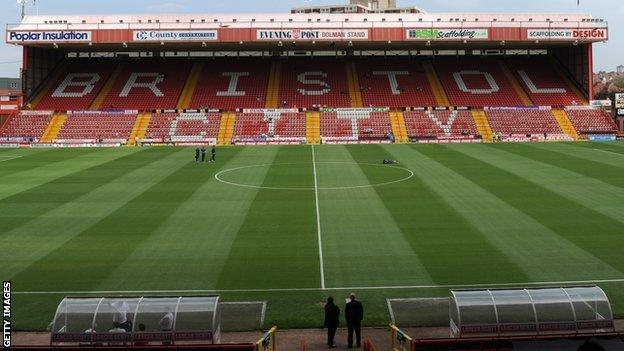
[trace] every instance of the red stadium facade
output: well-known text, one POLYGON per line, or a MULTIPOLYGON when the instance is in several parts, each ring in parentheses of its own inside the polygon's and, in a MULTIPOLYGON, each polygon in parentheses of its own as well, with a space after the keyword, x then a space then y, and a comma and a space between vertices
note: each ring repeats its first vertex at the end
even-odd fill
POLYGON ((4 122, 0 142, 14 144, 109 145, 147 143, 197 144, 207 143, 430 142, 476 142, 496 140, 573 140, 598 134, 614 136, 617 131, 612 119, 604 111, 591 108, 592 44, 609 40, 608 23, 583 15, 374 13, 350 14, 309 14, 217 15, 27 16, 21 24, 7 26, 6 43, 23 46, 22 79, 27 111, 4 122))

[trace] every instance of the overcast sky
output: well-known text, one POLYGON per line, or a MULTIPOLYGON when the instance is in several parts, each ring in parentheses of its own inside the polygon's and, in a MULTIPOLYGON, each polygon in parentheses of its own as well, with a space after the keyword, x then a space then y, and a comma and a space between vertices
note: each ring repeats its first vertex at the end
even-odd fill
MULTIPOLYGON (((624 4, 624 0, 581 0, 581 7, 576 6, 576 0, 424 0, 398 0, 401 6, 417 6, 429 12, 578 12, 589 13, 596 17, 608 20, 610 28, 610 40, 607 44, 595 44, 595 70, 614 70, 616 65, 624 63, 624 4)), ((198 13, 202 12, 207 13, 247 12, 251 13, 272 12, 288 12, 292 6, 332 4, 341 3, 348 0, 232 0, 226 1, 210 0, 39 0, 39 14, 97 14, 120 13, 183 13, 187 12, 198 13)), ((21 48, 4 44, 3 39, 0 48, 0 77, 18 77, 21 55, 21 48)), ((20 8, 15 0, 0 0, 3 9, 0 13, 0 20, 4 29, 8 23, 15 23, 19 21, 20 8)), ((35 13, 35 8, 29 3, 28 13, 35 13)))

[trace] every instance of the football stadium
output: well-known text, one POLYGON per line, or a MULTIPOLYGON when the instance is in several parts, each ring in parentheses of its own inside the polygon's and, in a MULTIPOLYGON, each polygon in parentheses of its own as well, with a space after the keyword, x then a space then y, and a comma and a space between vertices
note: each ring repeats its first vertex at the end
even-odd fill
POLYGON ((395 1, 353 1, 349 4, 295 7, 289 12, 240 13, 29 15, 6 27, 6 44, 21 48, 20 91, 0 100, 0 274, 4 283, 4 345, 19 349, 109 349, 320 350, 334 346, 326 332, 338 326, 337 346, 346 347, 347 334, 365 328, 352 346, 373 350, 622 350, 624 341, 624 176, 624 93, 611 100, 594 99, 594 47, 609 41, 608 21, 582 13, 434 13, 415 7, 398 7, 395 1), (339 309, 339 326, 332 318, 330 295, 339 309), (363 318, 352 308, 361 302, 363 318))

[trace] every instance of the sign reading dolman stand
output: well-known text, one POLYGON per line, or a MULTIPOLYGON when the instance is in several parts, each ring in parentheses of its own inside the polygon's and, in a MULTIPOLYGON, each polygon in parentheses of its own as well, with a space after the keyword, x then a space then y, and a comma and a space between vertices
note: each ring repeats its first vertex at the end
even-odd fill
POLYGON ((150 42, 148 41, 157 42, 180 41, 216 41, 218 38, 218 31, 214 30, 183 30, 185 31, 177 30, 145 30, 139 31, 135 30, 133 33, 133 41, 150 42))
POLYGON ((256 35, 257 40, 267 41, 276 40, 301 41, 326 40, 336 41, 347 40, 367 40, 369 37, 369 33, 368 29, 317 29, 311 30, 289 29, 271 29, 269 30, 257 30, 256 35))
POLYGON ((54 43, 77 42, 90 42, 92 39, 92 31, 7 31, 7 43, 32 43, 41 42, 54 43))
POLYGON ((456 40, 489 40, 489 29, 457 29, 408 29, 406 33, 406 40, 445 40, 449 41, 456 40))

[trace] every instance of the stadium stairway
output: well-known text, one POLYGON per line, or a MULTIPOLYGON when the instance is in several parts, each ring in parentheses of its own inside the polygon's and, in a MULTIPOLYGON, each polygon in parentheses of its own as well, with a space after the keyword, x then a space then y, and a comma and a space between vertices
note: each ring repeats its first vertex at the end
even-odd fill
POLYGON ((389 114, 391 122, 392 128, 393 133, 395 137, 395 143, 403 144, 408 142, 409 140, 407 129, 403 112, 399 111, 394 112, 390 112, 389 114))
POLYGON ((32 109, 36 109, 37 106, 41 101, 56 84, 59 80, 61 76, 66 70, 67 66, 67 62, 65 61, 57 67, 55 71, 51 73, 50 77, 47 78, 45 83, 42 87, 36 94, 34 98, 32 99, 28 105, 32 109))
POLYGON ((306 140, 307 144, 320 144, 320 112, 306 112, 306 140))
POLYGON ((136 146, 138 140, 144 139, 151 120, 152 113, 148 112, 139 113, 135 121, 135 123, 129 137, 126 146, 136 146))
POLYGON ((346 66, 348 85, 349 94, 351 102, 351 107, 356 108, 363 107, 363 100, 358 76, 357 69, 353 61, 347 60, 345 63, 346 66))
POLYGON ((426 75, 429 83, 434 93, 435 98, 438 106, 450 106, 449 100, 436 72, 431 62, 432 61, 426 61, 422 63, 425 70, 426 75))
POLYGON ((220 126, 218 135, 217 140, 218 145, 230 145, 232 141, 235 128, 236 118, 236 113, 230 112, 226 112, 222 114, 220 126))
POLYGON ((492 130, 486 114, 484 110, 472 110, 472 115, 476 126, 478 131, 482 138, 483 142, 491 142, 493 138, 493 132, 492 130))
POLYGON ((565 110, 561 109, 552 109, 552 113, 560 127, 563 132, 564 132, 575 140, 579 140, 579 135, 569 118, 565 110))
POLYGON ((188 108, 190 104, 197 86, 202 71, 204 66, 204 62, 198 62, 200 61, 194 63, 189 74, 184 87, 181 93, 177 103, 177 109, 184 109, 188 108))
POLYGON ((516 93, 520 98, 524 105, 525 106, 532 106, 534 105, 532 101, 526 93, 524 89, 515 76, 504 61, 500 60, 499 63, 500 67, 511 84, 513 88, 516 93))
POLYGON ((277 108, 279 104, 279 94, 281 78, 281 63, 278 61, 273 61, 271 64, 268 85, 267 90, 266 103, 265 108, 277 108))
POLYGON ((92 110, 99 110, 103 102, 110 91, 114 85, 118 77, 123 70, 125 63, 121 61, 117 66, 109 78, 96 97, 93 101, 89 109, 92 110))
POLYGON ((67 119, 67 113, 55 113, 52 119, 44 132, 40 141, 43 143, 49 143, 56 139, 59 133, 67 119))

